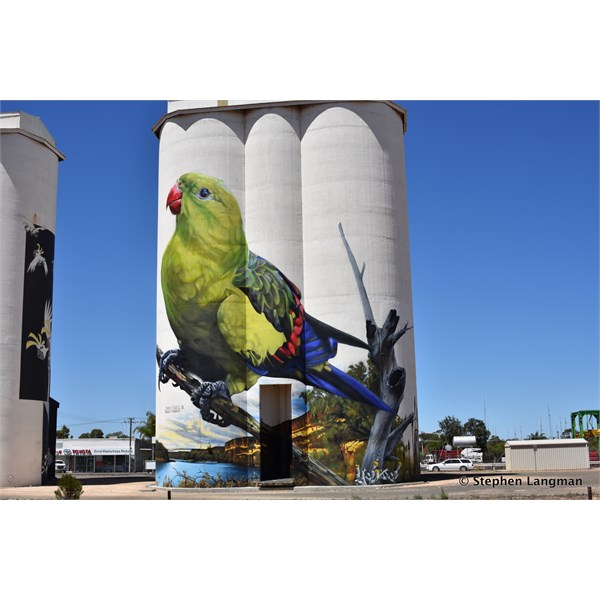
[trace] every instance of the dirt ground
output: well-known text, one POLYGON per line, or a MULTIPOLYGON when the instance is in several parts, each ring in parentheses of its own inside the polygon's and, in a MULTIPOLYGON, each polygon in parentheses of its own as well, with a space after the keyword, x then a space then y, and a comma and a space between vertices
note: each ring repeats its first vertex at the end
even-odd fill
MULTIPOLYGON (((81 499, 86 500, 276 500, 371 500, 494 499, 589 499, 589 489, 594 500, 600 498, 600 469, 571 471, 509 473, 502 471, 473 471, 465 475, 454 473, 423 473, 420 481, 390 485, 334 487, 307 486, 290 489, 231 488, 223 489, 169 489, 157 487, 151 477, 81 477, 84 492, 81 499)), ((54 485, 7 488, 0 488, 0 500, 55 500, 54 491, 58 486, 54 485)))

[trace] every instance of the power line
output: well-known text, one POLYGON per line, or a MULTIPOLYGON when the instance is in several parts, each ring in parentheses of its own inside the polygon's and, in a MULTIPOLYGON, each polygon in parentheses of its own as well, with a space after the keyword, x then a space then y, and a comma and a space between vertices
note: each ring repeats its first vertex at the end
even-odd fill
POLYGON ((105 423, 119 423, 123 422, 123 419, 116 419, 112 420, 97 420, 84 422, 68 423, 63 424, 68 427, 71 426, 87 425, 105 423))
MULTIPOLYGON (((140 417, 129 417, 125 418, 106 420, 97 420, 80 422, 72 423, 65 423, 60 425, 63 427, 67 427, 67 428, 84 426, 105 424, 109 423, 118 424, 116 423, 130 424, 130 431, 133 423, 140 423, 144 421, 144 419, 140 417)), ((130 435, 131 437, 131 430, 130 435)))

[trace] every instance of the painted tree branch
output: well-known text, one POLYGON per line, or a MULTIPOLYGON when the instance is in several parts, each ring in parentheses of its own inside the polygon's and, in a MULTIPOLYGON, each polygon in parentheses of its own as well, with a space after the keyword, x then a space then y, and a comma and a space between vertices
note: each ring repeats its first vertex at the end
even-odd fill
MULTIPOLYGON (((229 425, 233 425, 253 436, 256 440, 260 440, 261 424, 251 415, 241 407, 233 403, 229 398, 216 397, 211 400, 211 411, 215 413, 229 425)), ((292 443, 292 454, 294 465, 299 472, 306 476, 310 483, 318 485, 348 485, 348 483, 317 460, 311 457, 303 450, 292 443)), ((189 371, 170 362, 167 368, 167 372, 173 384, 179 387, 190 396, 200 387, 201 381, 189 371)), ((156 358, 159 365, 163 354, 157 345, 156 350, 156 358)), ((270 433, 277 434, 274 430, 262 423, 262 428, 270 433)))
POLYGON ((386 460, 393 460, 396 458, 391 454, 400 441, 404 432, 408 427, 408 426, 414 422, 414 414, 412 411, 402 422, 398 427, 389 434, 387 441, 384 455, 386 460))
MULTIPOLYGON (((383 482, 382 474, 386 474, 384 479, 389 481, 389 471, 383 468, 384 461, 389 457, 401 439, 405 430, 414 420, 414 412, 407 415, 399 426, 392 430, 401 403, 403 399, 406 380, 406 370, 397 364, 393 347, 403 335, 412 328, 406 323, 396 332, 399 320, 396 310, 391 309, 382 327, 377 326, 364 283, 365 264, 360 270, 340 223, 338 227, 356 280, 366 322, 367 340, 369 347, 369 356, 377 368, 380 385, 380 396, 391 411, 378 410, 373 423, 362 464, 359 470, 360 478, 357 478, 357 483, 373 484, 383 482)), ((396 478, 399 471, 395 471, 396 478)))

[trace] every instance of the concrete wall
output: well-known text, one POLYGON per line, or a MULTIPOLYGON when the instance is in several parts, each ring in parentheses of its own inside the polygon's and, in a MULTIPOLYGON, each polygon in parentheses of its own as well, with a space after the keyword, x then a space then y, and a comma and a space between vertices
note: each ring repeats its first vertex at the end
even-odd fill
POLYGON ((19 398, 19 393, 25 251, 24 223, 33 223, 54 232, 55 226, 58 162, 64 157, 55 148, 54 141, 40 120, 24 113, 6 113, 0 115, 0 237, 3 246, 0 255, 0 486, 40 485, 41 481, 42 439, 44 413, 44 402, 19 398))

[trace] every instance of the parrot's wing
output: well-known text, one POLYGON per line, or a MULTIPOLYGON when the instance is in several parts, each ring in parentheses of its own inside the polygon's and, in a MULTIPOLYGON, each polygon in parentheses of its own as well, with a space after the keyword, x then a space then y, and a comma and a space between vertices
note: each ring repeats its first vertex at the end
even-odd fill
POLYGON ((301 325, 304 319, 300 290, 273 265, 261 257, 249 252, 248 264, 237 270, 232 281, 248 298, 251 304, 258 313, 263 314, 275 329, 284 334, 287 341, 294 336, 295 320, 301 320, 295 325, 301 325))
POLYGON ((276 356, 285 360, 296 356, 295 350, 299 345, 300 335, 304 338, 302 351, 308 367, 321 364, 336 354, 337 344, 341 343, 368 349, 368 345, 357 338, 328 325, 305 313, 301 300, 301 293, 297 286, 272 264, 261 257, 249 252, 248 264, 236 271, 233 282, 248 298, 254 309, 265 317, 276 330, 284 335, 287 343, 276 356))
POLYGON ((246 359, 249 368, 262 375, 268 375, 277 372, 288 371, 296 373, 304 372, 308 364, 313 362, 321 364, 336 354, 328 339, 319 339, 310 329, 306 321, 304 309, 301 302, 301 293, 295 284, 273 265, 261 257, 249 252, 248 264, 237 270, 232 282, 245 294, 253 310, 264 318, 274 330, 280 334, 283 343, 270 350, 266 356, 246 359))
MULTIPOLYGON (((249 368, 259 375, 289 377, 317 386, 334 394, 366 403, 386 411, 390 410, 385 403, 356 380, 326 362, 336 354, 338 342, 368 348, 364 342, 311 317, 304 312, 299 289, 280 271, 266 260, 250 252, 248 264, 236 272, 233 282, 246 296, 257 315, 262 315, 272 328, 281 334, 284 341, 266 353, 253 352, 248 348, 242 352, 249 368)), ((247 331, 251 331, 256 318, 251 318, 246 314, 247 331)), ((246 344, 252 336, 246 335, 246 344)))

